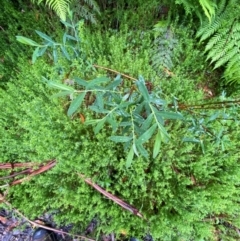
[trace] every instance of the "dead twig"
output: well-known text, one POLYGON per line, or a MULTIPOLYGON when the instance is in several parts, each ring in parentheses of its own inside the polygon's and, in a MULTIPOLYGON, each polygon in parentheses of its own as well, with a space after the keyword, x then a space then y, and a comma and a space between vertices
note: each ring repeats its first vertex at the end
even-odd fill
POLYGON ((115 70, 105 67, 94 64, 93 65, 94 67, 103 69, 117 74, 121 74, 120 75, 132 80, 135 80, 136 82, 137 79, 127 75, 115 70))
POLYGON ((125 209, 129 211, 135 215, 144 219, 143 215, 134 207, 129 204, 125 202, 119 198, 108 192, 96 184, 92 182, 90 178, 85 178, 85 176, 81 174, 78 174, 84 181, 101 193, 105 196, 125 209))

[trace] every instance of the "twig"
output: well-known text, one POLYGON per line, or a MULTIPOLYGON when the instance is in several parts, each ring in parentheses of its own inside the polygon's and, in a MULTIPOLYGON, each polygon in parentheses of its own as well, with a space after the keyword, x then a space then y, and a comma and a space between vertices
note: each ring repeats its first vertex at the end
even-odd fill
POLYGON ((137 216, 142 218, 144 219, 143 215, 134 207, 127 203, 122 200, 121 199, 106 191, 102 188, 96 184, 92 182, 90 178, 85 178, 85 176, 81 174, 78 174, 84 181, 101 193, 105 196, 113 201, 125 209, 129 211, 137 216))
POLYGON ((132 80, 135 80, 136 82, 137 79, 127 75, 115 70, 105 67, 94 64, 93 65, 94 67, 103 69, 117 74, 121 74, 120 75, 132 80))

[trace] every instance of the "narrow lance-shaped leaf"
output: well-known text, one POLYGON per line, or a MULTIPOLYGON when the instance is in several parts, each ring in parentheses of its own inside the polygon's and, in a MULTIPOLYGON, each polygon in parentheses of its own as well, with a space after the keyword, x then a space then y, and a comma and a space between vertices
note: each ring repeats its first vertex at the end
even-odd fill
POLYGON ((70 95, 74 92, 72 91, 64 91, 60 92, 51 96, 54 98, 55 97, 61 97, 70 95))
POLYGON ((36 33, 42 38, 52 44, 56 43, 55 42, 55 41, 52 40, 52 38, 45 34, 39 31, 35 30, 36 33))
POLYGON ((85 87, 88 85, 88 82, 78 77, 74 77, 74 79, 77 83, 78 84, 85 87))
POLYGON ((143 147, 142 143, 136 143, 137 150, 138 150, 141 155, 147 158, 148 157, 148 153, 146 149, 143 147))
POLYGON ((40 47, 43 46, 34 41, 28 38, 21 36, 16 36, 17 41, 19 41, 21 43, 32 46, 40 47))
POLYGON ((60 45, 61 50, 64 56, 69 60, 70 60, 70 57, 66 49, 63 45, 60 45))
POLYGON ((128 142, 132 140, 132 137, 126 136, 111 136, 110 139, 115 142, 128 142))
POLYGON ((141 135, 136 142, 137 143, 142 144, 149 140, 151 138, 155 131, 157 127, 157 126, 156 122, 155 124, 151 126, 148 130, 141 135))
POLYGON ((70 116, 80 107, 84 98, 86 94, 86 92, 82 92, 84 93, 80 93, 71 103, 68 110, 67 115, 70 116))
POLYGON ((56 63, 58 59, 57 52, 56 48, 53 48, 53 59, 54 63, 56 63))
POLYGON ((34 51, 32 57, 32 63, 34 64, 37 58, 38 56, 39 58, 39 47, 37 47, 34 51))
POLYGON ((133 147, 131 147, 129 152, 127 156, 126 163, 126 168, 129 168, 131 166, 134 155, 133 147))
POLYGON ((91 87, 104 83, 109 82, 109 78, 104 76, 91 80, 88 84, 87 89, 89 89, 91 87))
POLYGON ((153 153, 153 158, 156 158, 159 152, 160 152, 161 142, 161 134, 159 129, 156 135, 154 144, 153 153))
POLYGON ((94 128, 94 132, 95 134, 99 133, 99 132, 103 127, 104 124, 106 120, 106 118, 104 118, 100 120, 94 128))
POLYGON ((106 89, 111 90, 115 89, 119 84, 120 86, 120 84, 122 81, 121 77, 119 74, 114 80, 114 81, 110 83, 110 84, 106 86, 106 89))
POLYGON ((144 98, 144 100, 148 101, 149 103, 150 98, 147 87, 146 88, 145 82, 143 78, 143 76, 142 78, 140 75, 139 80, 136 81, 136 84, 140 92, 144 98))
POLYGON ((71 87, 63 84, 52 81, 47 80, 44 76, 43 79, 47 84, 50 88, 51 87, 62 90, 69 91, 73 92, 74 90, 75 89, 71 87))
POLYGON ((166 119, 183 119, 183 117, 180 113, 168 112, 163 111, 159 111, 157 115, 158 115, 165 118, 166 119))

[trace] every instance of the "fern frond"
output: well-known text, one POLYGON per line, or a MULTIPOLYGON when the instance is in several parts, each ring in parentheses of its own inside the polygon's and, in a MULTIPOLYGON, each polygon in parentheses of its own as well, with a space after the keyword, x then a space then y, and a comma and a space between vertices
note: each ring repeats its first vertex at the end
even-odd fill
POLYGON ((199 2, 201 6, 204 11, 205 14, 208 18, 210 22, 212 18, 215 14, 216 4, 210 0, 199 0, 199 2))
POLYGON ((66 19, 66 15, 69 3, 72 1, 70 0, 46 0, 46 4, 56 12, 57 14, 61 19, 61 20, 65 21, 66 19))
POLYGON ((200 41, 209 40, 205 48, 205 52, 207 52, 207 60, 211 59, 210 63, 213 64, 214 62, 214 69, 218 68, 222 66, 226 66, 224 77, 228 83, 236 81, 240 83, 240 21, 240 17, 238 13, 240 12, 240 5, 236 4, 238 0, 229 0, 228 2, 225 0, 221 0, 219 4, 219 8, 217 12, 216 11, 217 15, 212 22, 205 23, 198 32, 197 36, 200 37, 200 41))

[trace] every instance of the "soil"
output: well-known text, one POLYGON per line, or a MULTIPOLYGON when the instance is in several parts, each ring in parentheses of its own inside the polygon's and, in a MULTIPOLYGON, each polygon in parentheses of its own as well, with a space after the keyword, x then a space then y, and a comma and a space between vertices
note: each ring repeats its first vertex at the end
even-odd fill
MULTIPOLYGON (((31 238, 33 234, 37 227, 34 227, 27 221, 22 218, 17 217, 15 213, 14 212, 1 209, 0 212, 0 240, 3 241, 31 241, 31 238)), ((70 232, 72 227, 73 226, 69 225, 64 227, 56 227, 52 221, 52 216, 48 215, 44 215, 44 216, 39 219, 40 220, 34 221, 42 225, 48 226, 66 232, 70 232)), ((58 241, 77 241, 80 239, 74 239, 70 236, 65 234, 58 234, 56 231, 55 233, 58 241)))

